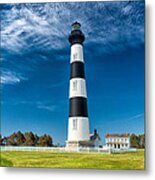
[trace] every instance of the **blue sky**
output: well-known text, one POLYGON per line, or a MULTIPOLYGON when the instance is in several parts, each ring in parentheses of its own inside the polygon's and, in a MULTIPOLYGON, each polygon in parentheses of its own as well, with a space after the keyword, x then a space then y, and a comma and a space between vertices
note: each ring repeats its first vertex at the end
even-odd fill
POLYGON ((94 2, 68 3, 16 4, 8 4, 0 5, 2 9, 1 14, 1 90, 2 98, 1 102, 2 106, 1 111, 1 130, 3 135, 8 135, 19 130, 23 132, 30 131, 39 134, 49 133, 53 138, 55 143, 59 143, 64 144, 67 136, 67 132, 69 104, 68 96, 69 94, 70 46, 68 40, 68 36, 71 29, 70 25, 75 21, 79 21, 86 38, 84 45, 85 68, 87 84, 88 105, 88 109, 90 124, 90 131, 92 132, 94 128, 97 128, 103 141, 105 133, 144 133, 144 1, 127 1, 123 2, 102 2, 98 3, 94 2))

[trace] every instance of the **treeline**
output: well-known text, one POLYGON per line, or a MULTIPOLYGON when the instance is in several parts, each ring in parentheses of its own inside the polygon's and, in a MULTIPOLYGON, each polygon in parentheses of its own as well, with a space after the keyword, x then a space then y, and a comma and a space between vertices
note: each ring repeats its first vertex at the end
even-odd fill
POLYGON ((0 145, 3 146, 34 146, 49 147, 53 146, 53 141, 51 136, 46 134, 45 134, 41 136, 36 135, 38 134, 33 134, 33 132, 27 132, 23 133, 19 131, 17 132, 15 132, 9 136, 5 137, 7 136, 2 137, 1 133, 0 136, 0 145))
POLYGON ((132 134, 131 133, 130 140, 130 146, 134 148, 145 148, 145 135, 143 134, 138 135, 132 134))

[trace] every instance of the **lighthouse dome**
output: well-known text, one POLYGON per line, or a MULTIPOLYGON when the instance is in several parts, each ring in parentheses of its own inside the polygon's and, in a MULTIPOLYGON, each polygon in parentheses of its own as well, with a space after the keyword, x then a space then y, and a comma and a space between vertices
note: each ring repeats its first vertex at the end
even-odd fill
POLYGON ((72 30, 70 34, 68 39, 71 44, 72 45, 76 43, 83 44, 83 43, 85 39, 85 37, 81 30, 81 24, 78 22, 74 22, 72 25, 72 30))

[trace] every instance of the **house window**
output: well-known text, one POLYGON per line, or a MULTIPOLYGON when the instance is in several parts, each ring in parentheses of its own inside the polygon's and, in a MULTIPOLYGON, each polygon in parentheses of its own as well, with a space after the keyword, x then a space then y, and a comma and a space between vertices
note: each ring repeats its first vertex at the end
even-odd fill
POLYGON ((77 80, 76 80, 74 81, 73 82, 73 91, 77 91, 77 80))
POLYGON ((73 119, 73 130, 76 130, 77 128, 77 119, 73 119))

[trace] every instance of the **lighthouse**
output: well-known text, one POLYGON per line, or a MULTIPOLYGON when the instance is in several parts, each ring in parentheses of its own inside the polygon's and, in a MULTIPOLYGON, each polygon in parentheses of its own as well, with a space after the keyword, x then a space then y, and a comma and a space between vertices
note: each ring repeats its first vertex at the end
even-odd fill
POLYGON ((66 142, 66 146, 69 147, 73 147, 71 148, 82 146, 87 146, 87 144, 89 144, 90 137, 89 136, 89 124, 87 106, 87 99, 86 84, 84 68, 83 44, 85 37, 81 30, 81 24, 77 22, 76 22, 72 24, 72 30, 70 34, 68 39, 71 45, 70 67, 70 77, 69 98, 69 109, 68 130, 68 137, 66 142))

